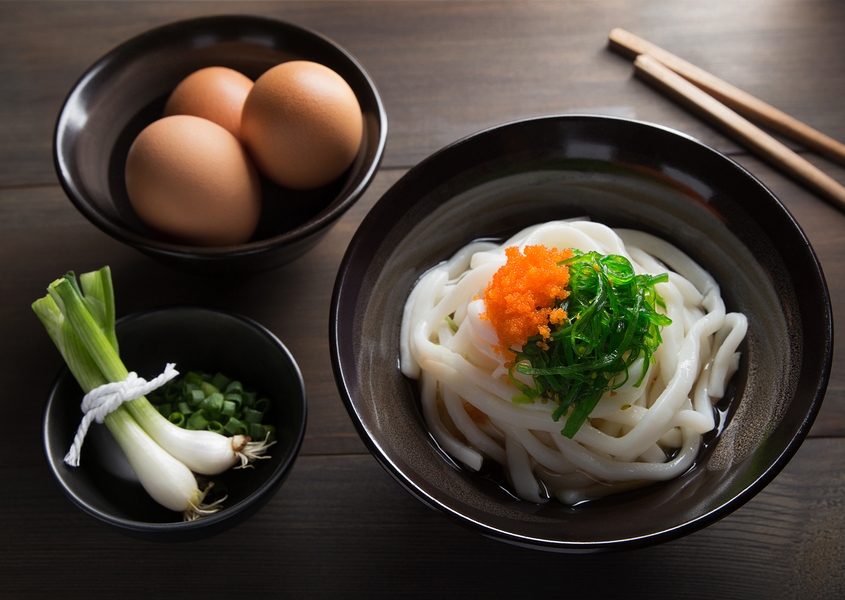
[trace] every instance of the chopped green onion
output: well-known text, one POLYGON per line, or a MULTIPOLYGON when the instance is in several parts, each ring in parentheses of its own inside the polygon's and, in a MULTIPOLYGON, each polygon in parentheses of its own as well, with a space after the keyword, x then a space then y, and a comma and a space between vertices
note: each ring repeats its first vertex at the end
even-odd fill
POLYGON ((222 417, 232 417, 235 413, 237 405, 233 402, 229 400, 224 400, 222 408, 220 413, 222 417))
POLYGON ((224 427, 225 433, 229 435, 248 435, 249 431, 249 428, 247 424, 234 417, 230 417, 227 421, 224 427))
POLYGON ((212 385, 219 390, 225 390, 229 384, 231 380, 227 377, 221 373, 216 373, 211 380, 211 385, 212 385))
POLYGON ((210 421, 206 418, 204 410, 200 410, 193 413, 188 419, 186 424, 186 428, 190 430, 203 430, 207 429, 210 421))
MULTIPOLYGON (((185 428, 195 430, 213 428, 218 431, 216 423, 220 423, 223 427, 218 432, 227 436, 248 436, 252 439, 256 439, 249 432, 251 423, 263 424, 271 405, 270 399, 265 396, 260 396, 253 390, 245 389, 240 381, 219 373, 213 375, 199 371, 190 371, 183 376, 169 381, 161 388, 151 393, 147 399, 167 417, 169 413, 163 407, 169 403, 172 410, 176 410, 186 415, 185 428), (197 410, 201 411, 202 415, 194 416, 197 410), (194 407, 186 411, 185 407, 194 407)), ((275 429, 269 435, 269 441, 275 440, 275 429)), ((268 432, 264 430, 260 439, 267 438, 268 432)))
POLYGON ((258 439, 262 439, 261 435, 267 437, 274 435, 274 430, 267 427, 258 423, 249 423, 249 433, 250 437, 254 436, 258 439))

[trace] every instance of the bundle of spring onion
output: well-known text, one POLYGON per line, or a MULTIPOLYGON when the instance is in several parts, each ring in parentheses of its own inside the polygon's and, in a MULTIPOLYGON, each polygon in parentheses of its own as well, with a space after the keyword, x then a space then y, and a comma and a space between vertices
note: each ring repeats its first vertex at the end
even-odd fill
MULTIPOLYGON (((266 458, 266 448, 273 443, 266 439, 254 442, 245 435, 225 436, 212 431, 183 429, 171 423, 142 396, 125 401, 119 399, 115 408, 96 419, 105 424, 118 443, 146 491, 161 505, 183 514, 186 521, 219 511, 222 499, 209 504, 203 503, 210 487, 200 488, 195 474, 205 476, 217 475, 231 468, 247 467, 253 459, 266 458)), ((115 303, 110 269, 106 266, 97 271, 81 274, 78 280, 72 272, 50 284, 46 296, 35 301, 32 306, 88 399, 99 392, 108 392, 139 379, 125 367, 119 356, 115 327, 115 303)), ((75 467, 85 427, 81 428, 65 461, 75 467)), ((164 373, 149 386, 138 389, 148 389, 179 374, 169 364, 164 373)), ((83 412, 88 409, 83 400, 83 412)))

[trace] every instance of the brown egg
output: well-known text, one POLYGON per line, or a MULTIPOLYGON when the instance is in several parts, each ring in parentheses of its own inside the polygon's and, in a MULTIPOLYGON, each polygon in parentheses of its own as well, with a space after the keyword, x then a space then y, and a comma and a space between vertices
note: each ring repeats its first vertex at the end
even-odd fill
POLYGON ((261 187, 257 172, 246 151, 236 138, 224 128, 208 120, 193 116, 177 115, 163 118, 147 126, 136 138, 130 148, 125 167, 126 188, 132 207, 143 222, 176 241, 197 246, 223 246, 243 243, 249 240, 257 226, 261 208, 261 187))
POLYGON ((290 61, 271 68, 257 79, 244 104, 241 122, 242 139, 253 157, 259 170, 270 179, 285 187, 302 190, 318 188, 331 182, 339 176, 351 165, 357 154, 363 135, 363 119, 359 103, 352 89, 340 75, 322 64, 306 61, 290 61))
POLYGON ((180 82, 170 95, 164 109, 164 116, 180 115, 192 115, 208 119, 220 125, 239 138, 241 114, 245 99, 253 86, 253 81, 241 73, 230 68, 214 66, 201 69, 193 73, 180 82))

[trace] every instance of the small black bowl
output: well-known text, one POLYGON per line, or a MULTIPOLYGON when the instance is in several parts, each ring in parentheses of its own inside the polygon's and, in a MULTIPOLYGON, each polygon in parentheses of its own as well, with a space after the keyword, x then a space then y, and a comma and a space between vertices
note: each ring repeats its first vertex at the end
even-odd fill
POLYGON ((689 137, 661 127, 629 120, 586 116, 555 116, 516 122, 480 132, 439 151, 415 167, 389 189, 363 221, 346 252, 333 291, 330 328, 333 364, 337 386, 362 439, 387 471, 418 499, 474 531, 512 544, 561 552, 591 552, 636 548, 670 540, 699 529, 734 511, 765 487, 787 463, 804 440, 822 402, 830 373, 833 334, 830 301, 822 270, 806 237, 786 209, 760 182, 733 161, 689 137), (749 325, 740 368, 722 408, 724 431, 708 437, 695 465, 682 477, 570 507, 555 501, 540 505, 516 499, 495 482, 462 470, 440 450, 427 430, 415 392, 417 383, 404 378, 399 369, 399 339, 403 308, 412 286, 424 272, 474 239, 504 237, 534 223, 584 216, 613 227, 637 228, 664 238, 691 256, 717 279, 729 310, 746 313, 749 325))
POLYGON ((260 17, 235 15, 206 17, 177 22, 153 29, 121 44, 93 64, 71 90, 59 114, 54 133, 54 163, 60 183, 77 209, 103 232, 167 264, 188 271, 205 273, 246 274, 271 269, 298 257, 314 246, 337 220, 360 198, 373 179, 384 152, 387 133, 387 119, 378 90, 363 66, 343 48, 319 34, 288 23, 260 17), (222 66, 238 70, 254 80, 272 66, 290 60, 307 60, 324 64, 342 76, 355 92, 364 116, 364 135, 358 156, 346 172, 334 182, 311 192, 293 192, 263 180, 263 211, 258 230, 249 242, 234 246, 203 248, 175 244, 162 240, 136 217, 129 203, 124 180, 124 166, 130 145, 144 127, 161 117, 166 100, 178 83, 192 72, 207 66, 222 66))
POLYGON ((117 332, 121 357, 128 369, 149 380, 163 371, 167 362, 174 362, 180 373, 196 370, 212 373, 220 372, 268 396, 273 403, 266 422, 276 424, 278 441, 268 452, 271 458, 256 461, 255 468, 231 470, 214 479, 225 484, 229 496, 218 513, 183 523, 182 516, 159 505, 145 492, 120 449, 104 425, 92 424, 83 446, 79 467, 70 467, 63 462, 82 417, 80 406, 83 394, 73 375, 64 367, 49 392, 43 423, 43 435, 46 457, 54 475, 68 497, 86 513, 132 537, 163 542, 190 541, 215 535, 245 521, 273 497, 292 469, 305 435, 307 409, 304 382, 293 356, 273 334, 254 321, 234 314, 194 307, 172 307, 133 314, 117 321, 117 332))

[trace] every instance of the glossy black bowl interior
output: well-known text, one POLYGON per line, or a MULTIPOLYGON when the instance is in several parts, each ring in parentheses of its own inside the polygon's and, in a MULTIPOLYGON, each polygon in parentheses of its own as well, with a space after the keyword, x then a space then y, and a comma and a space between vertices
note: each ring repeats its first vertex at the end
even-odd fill
POLYGON ((56 478, 69 498, 85 512, 130 536, 157 541, 189 541, 217 534, 246 520, 274 496, 292 469, 305 433, 307 409, 304 382, 293 356, 273 334, 255 322, 234 314, 193 307, 173 307, 134 314, 118 321, 117 332, 122 360, 128 369, 149 380, 163 371, 167 362, 175 362, 180 373, 196 370, 212 373, 221 372, 268 396, 273 403, 267 419, 276 425, 278 442, 267 452, 272 458, 256 461, 254 469, 231 470, 212 479, 226 485, 228 496, 220 513, 183 523, 181 515, 159 505, 144 491, 120 449, 104 425, 92 424, 83 446, 79 467, 70 467, 62 461, 72 442, 82 416, 80 408, 83 393, 67 368, 63 368, 50 391, 44 417, 43 432, 46 457, 56 478))
POLYGON ((831 307, 824 277, 810 244, 787 210, 760 182, 730 159, 682 134, 644 123, 604 117, 566 116, 527 120, 490 129, 450 145, 412 169, 389 190, 366 217, 346 253, 335 285, 331 316, 332 357, 337 385, 361 437, 388 472, 421 501, 484 535, 515 544, 567 552, 586 552, 643 546, 676 538, 717 520, 742 505, 770 482, 799 448, 821 404, 829 375, 832 347, 831 307), (718 438, 710 435, 696 465, 684 477, 570 508, 555 501, 539 505, 515 499, 495 484, 454 466, 428 434, 415 395, 415 383, 405 379, 398 370, 398 339, 403 306, 414 283, 425 271, 475 238, 499 238, 534 223, 583 215, 611 226, 633 228, 656 234, 679 246, 716 277, 729 310, 745 312, 750 321, 740 369, 721 408, 727 423, 718 438))
POLYGON ((334 223, 365 192, 381 161, 387 134, 387 118, 376 86, 361 64, 343 48, 315 32, 276 20, 250 16, 213 16, 178 22, 159 27, 123 43, 93 64, 72 89, 59 114, 55 130, 54 161, 59 180, 73 203, 91 222, 110 235, 170 265, 190 271, 238 273, 266 270, 294 259, 310 249, 334 223), (167 243, 138 221, 129 203, 124 180, 124 164, 130 145, 144 127, 161 116, 166 99, 179 82, 190 73, 207 66, 228 66, 254 79, 274 65, 290 60, 308 60, 321 63, 338 72, 354 90, 364 115, 364 136, 359 154, 345 174, 331 184, 310 192, 293 192, 263 180, 264 205, 261 223, 251 242, 236 247, 200 248, 167 243))

